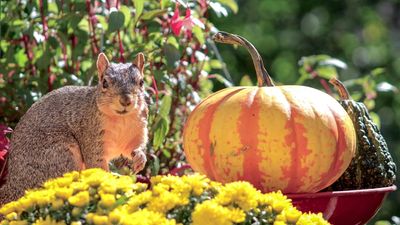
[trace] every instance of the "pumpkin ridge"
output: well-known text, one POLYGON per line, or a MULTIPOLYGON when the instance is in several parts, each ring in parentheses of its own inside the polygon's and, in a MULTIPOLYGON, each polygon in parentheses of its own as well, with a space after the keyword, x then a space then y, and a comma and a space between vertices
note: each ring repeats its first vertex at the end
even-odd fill
POLYGON ((257 189, 261 189, 262 187, 260 178, 263 174, 259 167, 261 160, 260 150, 258 148, 259 144, 258 135, 260 128, 258 118, 261 116, 260 113, 261 108, 260 101, 262 90, 261 88, 257 88, 248 93, 244 102, 241 103, 242 110, 237 125, 238 133, 244 134, 240 136, 240 141, 243 146, 240 152, 244 154, 243 167, 243 174, 237 177, 241 180, 246 180, 251 182, 257 189))
MULTIPOLYGON (((232 87, 230 88, 221 90, 216 92, 211 95, 208 96, 193 109, 192 112, 203 107, 203 105, 207 103, 207 101, 222 92, 226 92, 231 93, 237 90, 241 90, 244 88, 238 87, 232 87)), ((201 155, 201 148, 199 145, 198 149, 198 153, 196 154, 190 154, 193 153, 189 151, 185 151, 185 155, 187 159, 191 161, 191 165, 193 169, 202 168, 201 164, 205 163, 203 162, 205 161, 199 162, 200 161, 194 159, 194 155, 201 155)), ((193 130, 193 127, 198 127, 198 121, 197 123, 193 121, 193 118, 195 114, 191 113, 187 119, 184 126, 183 131, 185 133, 199 133, 195 131, 197 130, 193 130), (189 128, 191 128, 190 132, 189 128)), ((184 140, 184 148, 185 149, 189 148, 189 145, 194 145, 193 140, 184 140)), ((184 138, 185 139, 186 135, 184 138)), ((201 171, 204 172, 206 171, 201 171)))
POLYGON ((334 162, 332 162, 330 167, 327 172, 322 174, 320 177, 321 183, 329 183, 330 186, 336 179, 337 179, 342 175, 337 173, 337 172, 343 165, 343 156, 344 152, 348 147, 346 142, 345 141, 345 136, 344 127, 342 126, 342 122, 338 119, 338 115, 337 114, 332 108, 328 106, 328 108, 335 120, 337 135, 336 145, 336 149, 333 154, 333 156, 334 162), (327 178, 331 178, 332 179, 327 181, 327 178), (336 177, 332 175, 337 174, 336 177))
POLYGON ((290 93, 285 90, 282 87, 281 90, 286 99, 289 104, 288 105, 290 113, 289 120, 284 127, 290 130, 289 134, 284 138, 286 145, 293 145, 289 154, 291 154, 292 161, 289 168, 282 167, 283 174, 283 178, 290 177, 290 178, 286 187, 283 191, 286 193, 297 192, 298 187, 304 186, 304 181, 298 178, 303 176, 307 174, 308 168, 306 167, 301 167, 301 155, 306 155, 306 151, 307 152, 311 151, 307 147, 307 139, 297 131, 305 131, 304 126, 296 122, 296 118, 299 114, 297 109, 294 106, 293 99, 289 98, 290 93), (300 144, 298 143, 304 141, 304 143, 300 144), (304 150, 300 151, 298 150, 304 148, 304 150))
POLYGON ((215 173, 214 164, 214 155, 213 151, 216 144, 218 143, 214 142, 213 144, 209 135, 211 130, 212 122, 215 113, 220 105, 229 99, 229 98, 245 89, 241 88, 233 91, 226 95, 221 99, 220 99, 213 104, 208 106, 207 110, 204 112, 204 116, 199 120, 198 127, 199 125, 198 134, 199 140, 201 141, 204 151, 203 149, 204 168, 206 172, 210 177, 210 178, 214 180, 218 178, 218 174, 215 173), (208 148, 211 151, 207 151, 208 148))

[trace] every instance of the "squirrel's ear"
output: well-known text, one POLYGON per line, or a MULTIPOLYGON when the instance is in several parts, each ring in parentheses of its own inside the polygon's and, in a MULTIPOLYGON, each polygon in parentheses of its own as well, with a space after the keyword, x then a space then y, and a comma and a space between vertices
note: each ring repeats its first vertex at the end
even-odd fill
POLYGON ((109 64, 109 62, 105 54, 104 53, 100 53, 97 60, 97 64, 96 62, 98 72, 99 80, 102 80, 103 78, 104 71, 108 68, 109 64))
POLYGON ((133 65, 135 65, 143 75, 144 65, 145 58, 144 55, 141 51, 140 53, 138 53, 136 57, 133 61, 133 65))

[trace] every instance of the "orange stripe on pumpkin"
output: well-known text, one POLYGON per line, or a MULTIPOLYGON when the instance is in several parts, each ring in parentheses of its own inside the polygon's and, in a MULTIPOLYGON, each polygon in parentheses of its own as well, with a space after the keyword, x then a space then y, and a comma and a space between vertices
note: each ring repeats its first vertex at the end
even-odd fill
POLYGON ((284 190, 284 193, 296 193, 298 189, 305 185, 303 181, 298 177, 303 177, 308 175, 309 167, 302 167, 301 163, 302 159, 306 158, 310 151, 307 147, 308 142, 307 138, 303 134, 307 131, 301 123, 296 122, 301 116, 299 113, 297 108, 291 103, 290 113, 291 111, 290 120, 286 123, 285 128, 291 131, 285 138, 285 142, 288 146, 292 146, 290 154, 292 161, 290 166, 282 168, 283 172, 283 177, 290 178, 287 186, 284 190))
POLYGON ((248 181, 254 185, 258 189, 262 189, 262 181, 260 178, 265 174, 260 170, 259 166, 262 160, 259 148, 258 150, 259 119, 260 115, 261 103, 261 99, 262 89, 258 88, 250 92, 244 102, 241 103, 242 110, 237 123, 238 133, 241 134, 240 139, 243 148, 238 150, 244 155, 243 166, 243 175, 238 177, 239 180, 244 180, 248 181))
POLYGON ((211 142, 209 134, 210 134, 213 117, 215 112, 220 104, 227 100, 232 96, 237 93, 244 89, 240 88, 233 91, 229 93, 214 103, 209 105, 205 112, 203 117, 199 121, 198 125, 199 127, 199 131, 198 136, 201 141, 203 149, 204 169, 206 170, 206 174, 213 180, 217 179, 217 175, 214 168, 214 145, 216 144, 211 142))
POLYGON ((345 169, 340 169, 346 165, 343 165, 344 162, 343 158, 344 152, 348 150, 348 147, 346 141, 345 127, 343 125, 344 121, 342 121, 339 117, 339 116, 334 110, 330 108, 330 110, 332 113, 335 119, 337 128, 333 131, 336 131, 334 135, 337 137, 336 150, 332 155, 333 160, 335 161, 331 163, 331 166, 328 171, 320 176, 320 183, 332 183, 337 179, 338 179, 341 174, 337 174, 339 173, 337 172, 345 169))

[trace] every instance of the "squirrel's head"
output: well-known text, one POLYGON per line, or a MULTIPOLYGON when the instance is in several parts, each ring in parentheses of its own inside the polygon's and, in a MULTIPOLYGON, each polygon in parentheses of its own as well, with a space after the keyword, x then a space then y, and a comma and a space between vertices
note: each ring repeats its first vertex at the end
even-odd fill
POLYGON ((97 63, 98 77, 99 81, 98 86, 98 93, 97 104, 101 112, 113 116, 117 116, 128 115, 139 110, 142 110, 146 105, 144 97, 144 83, 143 79, 144 59, 143 53, 139 53, 133 61, 132 63, 110 63, 104 53, 100 53, 98 57, 97 63))

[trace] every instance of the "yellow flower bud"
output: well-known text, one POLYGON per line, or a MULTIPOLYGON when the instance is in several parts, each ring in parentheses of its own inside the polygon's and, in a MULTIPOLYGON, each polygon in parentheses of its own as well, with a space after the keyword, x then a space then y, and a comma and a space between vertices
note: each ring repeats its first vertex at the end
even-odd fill
POLYGON ((107 225, 108 223, 108 217, 106 216, 94 215, 93 218, 93 223, 96 225, 107 225))
POLYGON ((56 199, 52 201, 51 204, 53 209, 59 209, 64 205, 64 201, 61 199, 56 199))
POLYGON ((15 212, 13 212, 8 214, 4 217, 8 220, 14 220, 18 219, 18 214, 15 212))
POLYGON ((12 221, 8 224, 11 225, 28 225, 28 222, 26 221, 12 221))
POLYGON ((115 196, 111 194, 102 194, 101 197, 100 205, 105 208, 109 208, 113 206, 115 202, 115 196))
POLYGON ((74 206, 78 207, 82 207, 87 205, 89 203, 90 199, 89 193, 86 191, 82 191, 75 195, 68 198, 69 203, 74 206))
POLYGON ((76 217, 80 216, 80 215, 82 211, 82 209, 77 207, 74 207, 72 210, 72 216, 76 217))
POLYGON ((118 211, 115 210, 109 213, 109 219, 110 223, 114 224, 118 224, 121 219, 121 213, 118 211))
POLYGON ((78 221, 75 221, 71 222, 71 225, 82 225, 82 222, 78 221))
POLYGON ((72 196, 73 192, 73 190, 72 189, 64 188, 59 188, 55 190, 55 196, 57 197, 65 200, 72 196))

